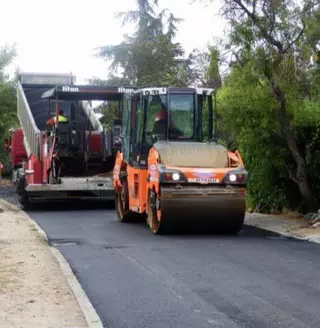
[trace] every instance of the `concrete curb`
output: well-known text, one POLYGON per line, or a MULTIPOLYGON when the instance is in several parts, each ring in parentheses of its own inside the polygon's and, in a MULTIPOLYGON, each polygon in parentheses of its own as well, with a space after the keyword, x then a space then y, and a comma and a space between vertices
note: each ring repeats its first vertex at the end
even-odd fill
POLYGON ((66 278, 71 289, 81 309, 88 324, 88 328, 104 328, 104 327, 97 313, 73 272, 70 266, 64 257, 58 249, 50 245, 48 238, 46 234, 42 228, 38 225, 36 221, 31 218, 28 214, 23 211, 17 206, 11 204, 0 198, 0 208, 10 211, 17 212, 23 212, 25 217, 35 228, 44 239, 48 242, 48 246, 51 252, 57 261, 63 273, 66 278))
POLYGON ((9 203, 6 201, 2 199, 0 199, 0 208, 6 210, 12 211, 13 212, 17 212, 22 211, 19 207, 10 203, 9 203))
POLYGON ((257 228, 268 231, 276 233, 288 238, 291 238, 303 241, 306 241, 315 243, 320 244, 320 238, 316 236, 300 236, 294 233, 289 232, 278 229, 274 229, 269 227, 268 228, 262 224, 263 225, 259 225, 259 223, 255 223, 255 224, 244 221, 244 225, 245 225, 257 228))
POLYGON ((245 223, 245 225, 246 225, 269 231, 277 233, 285 237, 296 239, 298 240, 311 242, 315 243, 320 244, 320 240, 317 238, 310 236, 306 236, 304 237, 289 233, 276 230, 277 229, 267 229, 258 225, 253 225, 245 223))

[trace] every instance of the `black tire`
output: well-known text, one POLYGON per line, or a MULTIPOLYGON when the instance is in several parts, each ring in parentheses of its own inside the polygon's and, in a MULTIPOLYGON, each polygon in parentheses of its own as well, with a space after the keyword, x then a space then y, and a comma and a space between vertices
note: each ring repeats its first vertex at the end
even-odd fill
POLYGON ((10 176, 11 180, 11 184, 15 189, 16 193, 19 194, 19 185, 18 185, 16 180, 14 180, 14 172, 17 170, 13 169, 11 171, 11 178, 10 176))
POLYGON ((13 180, 14 172, 16 170, 12 169, 10 175, 11 185, 14 186, 14 178, 13 180))
POLYGON ((34 206, 33 205, 28 194, 25 189, 26 184, 25 180, 25 176, 20 176, 19 181, 18 188, 17 186, 18 192, 18 199, 21 206, 23 210, 29 210, 33 209, 34 206))
POLYGON ((34 207, 34 206, 30 200, 30 198, 26 195, 23 195, 19 196, 19 201, 22 209, 26 211, 28 210, 32 210, 34 207))

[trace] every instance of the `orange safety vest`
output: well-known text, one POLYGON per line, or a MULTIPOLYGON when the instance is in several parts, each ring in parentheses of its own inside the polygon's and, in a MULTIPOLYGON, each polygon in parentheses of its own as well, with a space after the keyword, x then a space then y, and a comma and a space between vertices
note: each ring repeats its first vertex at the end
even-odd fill
MULTIPOLYGON (((64 116, 60 115, 58 117, 58 122, 61 123, 66 123, 68 122, 68 118, 64 116)), ((47 123, 49 125, 56 123, 56 116, 52 117, 49 121, 48 119, 47 123)))

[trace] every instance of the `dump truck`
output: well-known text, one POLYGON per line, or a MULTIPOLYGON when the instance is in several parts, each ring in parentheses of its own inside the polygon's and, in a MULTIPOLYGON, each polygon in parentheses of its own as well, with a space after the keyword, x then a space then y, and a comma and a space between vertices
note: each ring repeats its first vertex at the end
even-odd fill
POLYGON ((115 191, 115 206, 118 220, 125 222, 145 220, 153 234, 158 234, 181 230, 198 228, 231 234, 237 234, 242 228, 245 215, 246 184, 248 175, 239 151, 230 151, 216 141, 217 120, 216 95, 214 89, 206 88, 169 88, 156 87, 137 89, 126 95, 122 115, 121 149, 118 150, 113 171, 113 183, 115 191))
POLYGON ((78 199, 113 200, 114 196, 112 181, 112 170, 114 166, 116 153, 120 146, 120 131, 121 127, 119 119, 113 121, 111 129, 107 131, 96 116, 92 107, 92 101, 116 101, 119 105, 119 114, 122 110, 123 100, 126 89, 118 86, 105 86, 75 85, 75 78, 72 74, 20 73, 18 77, 17 88, 17 114, 21 127, 10 130, 10 142, 6 146, 10 152, 12 184, 15 185, 21 204, 25 207, 30 207, 34 202, 53 201, 60 201, 78 199), (59 122, 59 114, 62 109, 67 122, 59 122), (56 122, 49 127, 47 120, 56 117, 56 122))

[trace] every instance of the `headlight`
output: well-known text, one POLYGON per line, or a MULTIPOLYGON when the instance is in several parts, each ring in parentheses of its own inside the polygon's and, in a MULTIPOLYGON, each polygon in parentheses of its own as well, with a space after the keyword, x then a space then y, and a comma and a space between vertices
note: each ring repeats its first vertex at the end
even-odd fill
POLYGON ((172 178, 174 181, 178 181, 180 178, 180 174, 178 173, 173 173, 172 176, 172 178))
POLYGON ((169 182, 173 183, 186 182, 187 180, 183 173, 176 170, 172 170, 164 168, 161 170, 160 171, 160 182, 164 183, 169 182))
POLYGON ((223 183, 228 184, 246 184, 248 175, 248 172, 245 170, 232 170, 234 171, 229 171, 225 176, 223 180, 223 183))
POLYGON ((235 174, 231 174, 229 175, 229 179, 231 182, 235 182, 237 180, 237 176, 235 174))

